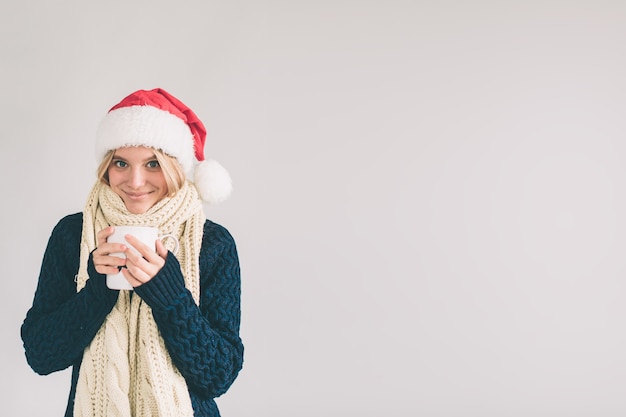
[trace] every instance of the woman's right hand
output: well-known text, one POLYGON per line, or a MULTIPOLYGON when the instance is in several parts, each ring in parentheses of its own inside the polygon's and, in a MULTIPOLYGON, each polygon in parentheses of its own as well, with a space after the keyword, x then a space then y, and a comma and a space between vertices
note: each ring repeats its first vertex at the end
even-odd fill
POLYGON ((120 268, 125 266, 126 262, 126 259, 110 255, 113 253, 119 253, 123 252, 127 249, 126 245, 119 243, 108 243, 107 239, 114 231, 114 226, 110 226, 97 232, 97 248, 93 251, 92 256, 94 266, 97 272, 104 275, 109 274, 114 274, 119 272, 120 268))

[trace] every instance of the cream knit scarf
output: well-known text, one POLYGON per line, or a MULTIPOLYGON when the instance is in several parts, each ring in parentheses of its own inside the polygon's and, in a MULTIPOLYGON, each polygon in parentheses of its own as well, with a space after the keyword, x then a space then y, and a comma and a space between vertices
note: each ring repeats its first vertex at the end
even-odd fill
MULTIPOLYGON (((131 297, 131 291, 121 290, 117 302, 89 346, 85 349, 77 385, 74 409, 74 415, 82 417, 152 417, 193 416, 193 411, 185 380, 172 362, 152 315, 151 309, 136 293, 131 297)), ((205 218, 200 200, 194 186, 188 183, 173 197, 163 199, 144 214, 133 214, 128 211, 120 197, 108 186, 98 182, 91 191, 83 215, 83 225, 80 251, 80 268, 76 279, 78 291, 84 287, 89 277, 87 273, 87 262, 90 252, 96 248, 96 233, 109 225, 130 225, 158 227, 161 233, 171 233, 178 237, 180 246, 176 256, 180 263, 186 286, 193 295, 195 302, 199 304, 199 255, 205 218)))

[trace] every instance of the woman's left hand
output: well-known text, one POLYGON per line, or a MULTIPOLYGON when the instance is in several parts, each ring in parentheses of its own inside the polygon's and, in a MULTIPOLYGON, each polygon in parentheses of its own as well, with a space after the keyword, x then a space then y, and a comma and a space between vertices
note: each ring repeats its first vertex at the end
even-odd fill
POLYGON ((127 242, 137 249, 141 256, 129 248, 124 252, 126 256, 126 268, 122 269, 123 274, 133 287, 137 287, 151 280, 161 269, 165 263, 168 252, 161 240, 156 239, 156 252, 132 235, 126 235, 127 242))

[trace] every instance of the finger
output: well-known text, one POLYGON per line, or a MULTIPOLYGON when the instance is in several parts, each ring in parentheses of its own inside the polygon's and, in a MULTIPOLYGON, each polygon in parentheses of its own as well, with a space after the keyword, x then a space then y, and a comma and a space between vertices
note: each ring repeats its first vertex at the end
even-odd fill
POLYGON ((98 254, 96 249, 93 254, 93 262, 95 266, 102 265, 111 266, 115 266, 117 267, 125 265, 126 259, 123 251, 116 254, 98 254))
POLYGON ((99 247, 106 243, 107 239, 114 231, 114 227, 113 226, 109 226, 97 232, 97 246, 99 247))
POLYGON ((154 249, 153 249, 144 243, 134 236, 129 234, 125 236, 125 238, 129 244, 133 246, 142 257, 151 262, 156 260, 158 256, 154 249))
POLYGON ((121 272, 125 278, 130 284, 133 288, 134 288, 143 284, 145 282, 136 278, 136 277, 128 268, 124 268, 121 272))
POLYGON ((147 282, 151 279, 158 273, 165 263, 165 260, 155 252, 151 250, 145 245, 140 242, 135 238, 128 237, 129 243, 135 247, 135 243, 138 246, 143 245, 143 252, 144 256, 133 249, 129 249, 125 251, 126 259, 127 259, 126 266, 134 277, 143 283, 147 282))
POLYGON ((126 259, 121 257, 115 256, 94 256, 93 259, 94 266, 97 272, 103 274, 114 274, 118 272, 120 268, 126 265, 126 259))
POLYGON ((93 254, 94 260, 98 258, 104 258, 108 257, 113 254, 121 254, 128 249, 127 245, 119 243, 104 243, 99 246, 94 250, 93 254))
POLYGON ((118 267, 102 265, 98 265, 94 267, 98 273, 103 275, 114 274, 118 273, 120 269, 118 267))
MULTIPOLYGON (((138 257, 134 257, 133 260, 127 259, 125 271, 129 273, 133 278, 142 283, 148 282, 150 280, 158 273, 162 266, 151 263, 142 258, 138 257)), ((160 257, 162 264, 164 262, 160 257)))
POLYGON ((114 253, 120 253, 126 250, 126 245, 122 243, 113 243, 107 241, 109 237, 113 234, 115 230, 113 226, 109 226, 97 232, 97 247, 94 252, 94 256, 105 256, 114 253))
POLYGON ((133 251, 129 250, 127 252, 127 259, 126 266, 135 277, 143 282, 145 282, 155 276, 162 267, 165 262, 162 258, 155 254, 155 262, 150 262, 133 251))
POLYGON ((166 259, 168 252, 168 251, 164 244, 161 240, 157 240, 156 243, 156 251, 159 256, 163 259, 166 259))

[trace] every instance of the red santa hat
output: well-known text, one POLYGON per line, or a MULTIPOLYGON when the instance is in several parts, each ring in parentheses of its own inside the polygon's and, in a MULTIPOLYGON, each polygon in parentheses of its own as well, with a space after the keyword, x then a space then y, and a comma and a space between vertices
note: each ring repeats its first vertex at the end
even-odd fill
POLYGON ((217 161, 204 159, 204 147, 206 136, 206 129, 195 113, 179 100, 161 88, 150 90, 141 90, 134 92, 110 109, 99 126, 96 136, 96 155, 100 161, 107 152, 121 147, 136 146, 145 146, 159 149, 178 160, 187 176, 195 185, 202 199, 209 203, 221 202, 229 196, 232 190, 231 178, 228 173, 217 161))

